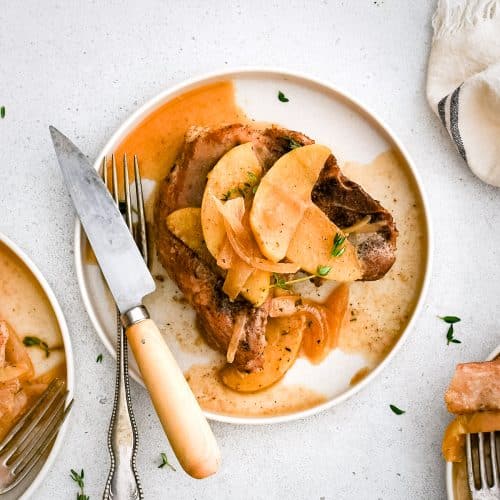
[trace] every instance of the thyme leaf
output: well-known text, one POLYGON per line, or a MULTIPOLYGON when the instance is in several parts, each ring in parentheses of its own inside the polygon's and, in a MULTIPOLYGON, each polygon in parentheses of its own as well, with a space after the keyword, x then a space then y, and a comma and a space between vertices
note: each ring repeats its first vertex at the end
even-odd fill
POLYGON ((172 471, 176 472, 176 470, 169 462, 167 457, 165 453, 160 453, 160 454, 162 461, 162 463, 157 467, 159 468, 163 468, 164 466, 168 466, 172 471))
POLYGON ((102 353, 98 355, 96 359, 97 364, 98 363, 102 363, 103 357, 102 353))
POLYGON ((0 118, 3 119, 4 119, 6 114, 6 110, 5 106, 1 106, 0 109, 0 118))
POLYGON ((389 406, 392 411, 397 415, 401 415, 405 413, 405 411, 392 404, 389 405, 389 406))
POLYGON ((331 256, 336 257, 340 257, 345 251, 345 246, 344 244, 346 240, 346 236, 344 236, 341 234, 337 232, 334 237, 333 241, 333 245, 331 251, 331 256))
POLYGON ((284 103, 289 102, 289 100, 281 90, 278 93, 278 97, 279 101, 284 103))
POLYGON ((328 266, 318 265, 317 270, 316 272, 318 276, 323 277, 327 276, 331 270, 331 266, 328 266))
POLYGON ((296 141, 292 138, 287 138, 289 143, 289 149, 291 150, 302 147, 303 145, 296 141))
POLYGON ((446 336, 447 341, 447 345, 449 345, 451 343, 459 344, 462 342, 454 337, 454 329, 453 324, 450 324, 446 336))
POLYGON ((460 322, 461 320, 459 317, 455 316, 445 316, 441 317, 437 316, 446 323, 450 324, 454 324, 460 322))
POLYGON ((35 336, 25 336, 23 340, 23 344, 27 347, 37 347, 41 349, 45 352, 45 356, 49 358, 50 350, 48 345, 46 342, 35 336))

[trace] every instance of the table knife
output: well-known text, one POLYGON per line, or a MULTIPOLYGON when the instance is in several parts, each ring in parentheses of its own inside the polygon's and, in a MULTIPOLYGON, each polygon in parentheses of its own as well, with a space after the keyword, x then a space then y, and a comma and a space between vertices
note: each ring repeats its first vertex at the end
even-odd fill
POLYGON ((187 473, 196 478, 203 478, 216 473, 220 463, 220 453, 214 436, 206 419, 181 370, 157 327, 142 302, 143 298, 155 290, 155 283, 126 225, 107 188, 84 154, 66 137, 54 127, 49 127, 60 168, 75 208, 111 293, 121 314, 121 319, 131 348, 160 421, 180 464, 187 473))

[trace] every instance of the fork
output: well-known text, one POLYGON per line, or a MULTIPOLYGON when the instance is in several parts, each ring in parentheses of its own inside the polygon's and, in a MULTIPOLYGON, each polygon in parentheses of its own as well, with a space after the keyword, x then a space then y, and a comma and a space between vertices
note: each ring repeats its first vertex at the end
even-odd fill
POLYGON ((466 447, 467 469, 468 482, 471 495, 473 500, 496 500, 500 499, 499 473, 497 450, 496 449, 496 432, 488 433, 477 433, 477 446, 473 446, 471 434, 466 434, 466 447), (489 441, 489 452, 488 454, 485 444, 489 441), (489 440, 485 437, 489 433, 489 440))
MULTIPOLYGON (((114 403, 108 434, 108 445, 111 461, 110 469, 103 496, 104 500, 113 498, 134 500, 144 498, 136 463, 138 436, 138 431, 132 407, 128 363, 128 348, 126 336, 120 318, 120 313, 117 308, 116 313, 117 320, 116 361, 116 379, 114 403)), ((148 254, 143 192, 137 156, 134 156, 134 175, 135 181, 138 219, 135 238, 144 259, 148 264, 148 254)), ((134 234, 134 229, 132 221, 132 207, 127 158, 125 154, 123 162, 124 208, 126 222, 130 231, 134 234)), ((116 160, 113 153, 111 160, 111 192, 116 204, 120 207, 120 197, 118 185, 116 160)), ((103 182, 108 186, 107 164, 106 157, 103 158, 103 182)))
POLYGON ((66 398, 68 393, 62 380, 54 379, 42 394, 33 406, 16 424, 6 435, 0 444, 0 494, 8 492, 20 483, 37 464, 52 443, 71 408, 73 400, 65 407, 66 398))

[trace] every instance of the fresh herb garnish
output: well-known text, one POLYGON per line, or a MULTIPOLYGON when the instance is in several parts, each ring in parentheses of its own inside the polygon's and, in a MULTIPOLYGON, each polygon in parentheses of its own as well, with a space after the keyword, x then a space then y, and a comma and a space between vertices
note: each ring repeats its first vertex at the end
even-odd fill
POLYGON ((6 110, 5 106, 1 106, 0 109, 0 118, 3 119, 4 119, 6 114, 6 110))
POLYGON ((328 266, 318 265, 316 274, 321 277, 327 276, 331 270, 331 266, 328 266))
POLYGON ((344 244, 346 240, 346 236, 341 235, 340 233, 336 233, 334 238, 333 241, 333 245, 331 251, 331 256, 335 257, 339 257, 345 252, 345 248, 344 244))
POLYGON ((225 202, 226 201, 228 201, 231 197, 234 191, 234 189, 231 189, 229 190, 221 196, 221 200, 225 202))
POLYGON ((460 322, 461 320, 459 317, 455 316, 445 316, 441 317, 437 316, 446 323, 450 324, 454 324, 460 322))
POLYGON ((257 178, 256 174, 250 171, 247 172, 247 173, 249 180, 252 184, 253 185, 257 183, 258 182, 258 178, 257 178))
POLYGON ((324 277, 328 275, 331 270, 331 266, 326 266, 318 265, 317 269, 315 274, 310 274, 303 277, 288 281, 286 281, 283 277, 276 273, 273 273, 274 283, 268 288, 281 288, 285 290, 289 290, 290 285, 302 282, 318 277, 324 277))
POLYGON ((392 411, 397 415, 401 415, 405 413, 405 411, 392 404, 389 405, 389 406, 392 411))
POLYGON ((221 196, 221 201, 227 201, 237 194, 244 197, 251 192, 255 194, 259 183, 259 179, 255 173, 249 171, 247 172, 248 178, 248 182, 244 182, 243 184, 230 189, 221 196))
POLYGON ((302 147, 303 145, 296 141, 292 138, 287 138, 289 142, 289 149, 291 150, 302 147))
POLYGON ((71 469, 71 474, 70 476, 75 483, 77 483, 78 487, 80 488, 80 492, 77 493, 77 500, 89 500, 90 498, 89 496, 85 495, 84 488, 84 470, 82 469, 79 475, 75 470, 71 469))
POLYGON ((49 357, 50 351, 48 344, 44 341, 43 342, 40 338, 33 336, 25 336, 23 340, 23 344, 28 347, 33 347, 31 346, 37 347, 41 349, 45 352, 46 357, 49 357))
POLYGON ((157 467, 159 468, 163 468, 164 466, 168 466, 172 471, 176 472, 176 470, 168 461, 168 459, 165 453, 162 452, 160 455, 161 455, 162 463, 157 467))
POLYGON ((454 337, 454 329, 453 324, 450 324, 449 328, 448 329, 446 337, 447 341, 447 345, 451 344, 449 343, 454 343, 459 344, 462 342, 454 337))
POLYGON ((103 357, 103 355, 101 354, 99 354, 96 359, 97 364, 98 363, 102 363, 103 357))
POLYGON ((286 281, 283 277, 276 273, 273 273, 274 283, 271 287, 277 287, 286 290, 288 290, 288 286, 286 281))
POLYGON ((284 103, 289 102, 289 100, 282 91, 279 91, 278 93, 278 97, 279 101, 283 102, 284 103))

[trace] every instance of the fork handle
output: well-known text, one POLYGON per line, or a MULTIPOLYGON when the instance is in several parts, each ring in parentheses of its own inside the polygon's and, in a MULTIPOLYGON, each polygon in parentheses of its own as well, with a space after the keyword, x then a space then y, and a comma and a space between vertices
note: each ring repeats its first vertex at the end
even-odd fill
POLYGON ((150 319, 144 319, 128 327, 126 331, 129 343, 134 355, 156 411, 174 452, 179 462, 185 471, 193 477, 200 479, 212 475, 218 470, 220 462, 220 453, 215 438, 205 417, 181 370, 164 340, 156 324, 150 319))
POLYGON ((129 383, 127 341, 120 319, 120 314, 117 310, 117 348, 115 399, 108 434, 108 446, 111 462, 108 476, 103 497, 104 500, 118 499, 129 500, 142 500, 144 497, 136 466, 136 460, 138 433, 132 407, 129 383))

